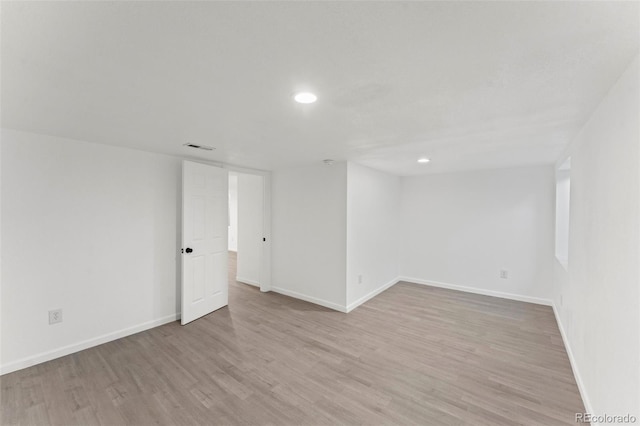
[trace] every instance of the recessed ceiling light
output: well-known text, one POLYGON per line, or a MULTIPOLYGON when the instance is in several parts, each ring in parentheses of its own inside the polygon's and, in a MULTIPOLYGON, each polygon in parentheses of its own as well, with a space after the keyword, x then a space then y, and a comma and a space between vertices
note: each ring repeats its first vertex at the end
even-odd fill
POLYGON ((428 158, 420 158, 419 160, 418 158, 418 163, 426 163, 430 162, 430 159, 428 158))
POLYGON ((316 102, 317 98, 318 97, 314 94, 309 92, 302 92, 295 94, 294 99, 296 102, 304 104, 308 104, 316 102))

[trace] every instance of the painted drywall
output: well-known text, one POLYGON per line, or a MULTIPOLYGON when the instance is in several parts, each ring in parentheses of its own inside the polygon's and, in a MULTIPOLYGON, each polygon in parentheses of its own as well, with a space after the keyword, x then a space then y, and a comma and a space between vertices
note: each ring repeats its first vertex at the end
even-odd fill
MULTIPOLYGON (((2 134, 0 130, 0 322, 2 319, 2 301, 4 296, 2 282, 2 259, 3 261, 2 252, 2 225, 1 227, 2 219, 2 158, 2 134)), ((2 326, 0 324, 0 374, 2 374, 2 364, 3 342, 2 326)))
POLYGON ((331 166, 322 165, 274 171, 272 177, 272 290, 338 310, 344 311, 346 307, 346 191, 347 167, 346 163, 336 163, 331 166))
POLYGON ((569 225, 570 203, 570 169, 566 169, 556 171, 556 198, 555 207, 556 211, 555 216, 555 257, 566 269, 568 261, 569 225))
POLYGON ((425 153, 436 157, 430 169, 438 172, 554 163, 566 145, 566 136, 574 134, 638 49, 639 1, 192 1, 3 1, 1 14, 2 122, 8 127, 39 129, 44 133, 183 155, 182 142, 214 144, 216 151, 190 155, 221 161, 233 158, 252 168, 273 169, 296 167, 329 157, 347 159, 396 174, 422 174, 424 169, 414 160, 425 153), (319 99, 314 105, 295 105, 290 96, 294 91, 316 91, 319 99))
POLYGON ((260 274, 263 238, 263 218, 264 180, 263 176, 243 173, 238 173, 238 201, 237 211, 238 215, 237 275, 236 280, 253 285, 260 286, 260 274))
POLYGON ((639 248, 640 194, 640 149, 639 65, 637 57, 598 106, 567 151, 565 157, 571 157, 571 187, 568 266, 567 271, 557 262, 554 269, 555 303, 559 322, 562 328, 587 410, 595 414, 633 414, 640 419, 640 252, 639 248))
POLYGON ((349 162, 347 166, 347 233, 346 237, 347 247, 347 310, 352 309, 395 283, 398 277, 398 258, 400 227, 400 178, 395 176, 353 163, 349 162))
POLYGON ((429 283, 534 302, 549 304, 552 296, 552 261, 554 253, 554 171, 552 166, 407 177, 402 180, 400 272, 403 279, 420 283, 429 283), (500 278, 500 270, 508 271, 508 279, 500 278))
POLYGON ((228 249, 231 251, 237 251, 238 235, 238 175, 234 172, 229 172, 229 218, 228 241, 228 249))
POLYGON ((3 253, 2 284, 2 350, 0 362, 4 373, 175 319, 178 306, 177 290, 180 235, 180 162, 178 158, 132 150, 2 129, 2 197, 1 229, 3 246, 13 248, 3 253), (48 325, 48 310, 63 309, 63 323, 48 325))

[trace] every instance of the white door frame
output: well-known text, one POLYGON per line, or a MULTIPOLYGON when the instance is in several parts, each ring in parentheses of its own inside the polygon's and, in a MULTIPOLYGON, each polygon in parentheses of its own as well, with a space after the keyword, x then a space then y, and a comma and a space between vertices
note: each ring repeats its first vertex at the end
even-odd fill
POLYGON ((265 292, 271 291, 271 172, 241 167, 225 164, 220 164, 219 166, 233 172, 262 176, 263 180, 263 237, 260 267, 259 281, 260 285, 260 291, 265 292))

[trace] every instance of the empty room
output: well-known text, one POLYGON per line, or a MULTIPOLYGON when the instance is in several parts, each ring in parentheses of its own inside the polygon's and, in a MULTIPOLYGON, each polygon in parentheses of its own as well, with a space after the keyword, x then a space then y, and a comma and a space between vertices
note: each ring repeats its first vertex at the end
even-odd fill
POLYGON ((521 425, 640 424, 640 1, 485 2, 217 1, 0 1, 0 425, 521 425))

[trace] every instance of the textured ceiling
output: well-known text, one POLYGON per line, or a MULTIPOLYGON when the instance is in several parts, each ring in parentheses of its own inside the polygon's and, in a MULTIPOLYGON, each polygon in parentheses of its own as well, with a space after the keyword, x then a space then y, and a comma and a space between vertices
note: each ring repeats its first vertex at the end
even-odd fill
POLYGON ((1 2, 1 106, 3 127, 170 154, 195 156, 259 169, 271 169, 317 163, 323 159, 350 160, 401 175, 552 163, 639 50, 639 2, 342 2, 1 2), (314 105, 295 105, 290 96, 298 90, 313 90, 320 100, 314 105), (194 153, 181 146, 186 142, 216 146, 212 153, 194 153), (427 166, 415 163, 423 155, 433 159, 427 166))

